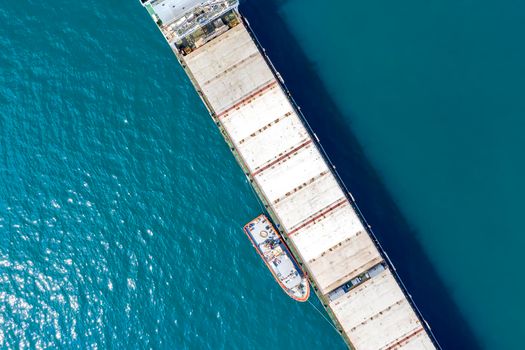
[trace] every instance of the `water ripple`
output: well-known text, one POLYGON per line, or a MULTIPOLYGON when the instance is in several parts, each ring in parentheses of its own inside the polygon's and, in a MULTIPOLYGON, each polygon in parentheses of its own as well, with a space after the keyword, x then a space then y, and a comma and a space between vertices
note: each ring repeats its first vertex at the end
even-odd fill
POLYGON ((58 0, 51 5, 33 0, 6 2, 0 9, 0 77, 0 332, 0 349, 75 349, 132 348, 199 349, 251 348, 256 344, 263 348, 292 348, 343 346, 338 336, 309 308, 292 302, 280 291, 242 233, 241 226, 258 213, 259 207, 242 173, 170 51, 138 3, 91 1, 74 3, 58 0), (297 328, 287 327, 282 337, 277 324, 298 323, 297 328))

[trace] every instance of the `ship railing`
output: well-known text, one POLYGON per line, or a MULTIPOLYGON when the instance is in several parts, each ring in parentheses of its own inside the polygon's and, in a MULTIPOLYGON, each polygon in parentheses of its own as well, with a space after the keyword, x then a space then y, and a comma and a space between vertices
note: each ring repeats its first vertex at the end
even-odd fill
POLYGON ((233 10, 237 7, 237 3, 228 7, 224 8, 220 11, 214 12, 208 14, 203 17, 196 17, 186 20, 181 23, 176 25, 172 24, 167 25, 167 28, 171 26, 175 34, 175 40, 181 40, 201 28, 215 21, 228 12, 233 10))

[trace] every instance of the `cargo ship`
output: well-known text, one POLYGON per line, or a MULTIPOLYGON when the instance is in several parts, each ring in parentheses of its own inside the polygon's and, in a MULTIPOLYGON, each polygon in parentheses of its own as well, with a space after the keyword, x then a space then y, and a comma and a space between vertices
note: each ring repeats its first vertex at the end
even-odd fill
POLYGON ((266 216, 262 214, 244 226, 244 230, 251 242, 277 282, 286 294, 295 300, 301 302, 307 301, 310 293, 308 281, 303 271, 297 263, 279 234, 266 216))
MULTIPOLYGON (((283 79, 258 41, 246 18, 239 12, 237 0, 140 0, 161 32, 210 114, 214 122, 260 200, 265 210, 289 249, 285 255, 298 262, 315 293, 348 346, 353 349, 412 350, 431 350, 440 348, 430 328, 405 287, 394 266, 359 209, 354 198, 343 182, 301 110, 295 102, 283 79)), ((298 299, 304 298, 308 293, 304 290, 291 294, 298 299)), ((326 49, 323 54, 334 55, 337 51, 326 49)), ((265 257, 261 253, 273 273, 278 274, 265 257)), ((316 26, 314 20, 304 25, 316 26)), ((278 275, 277 281, 286 285, 278 275)))

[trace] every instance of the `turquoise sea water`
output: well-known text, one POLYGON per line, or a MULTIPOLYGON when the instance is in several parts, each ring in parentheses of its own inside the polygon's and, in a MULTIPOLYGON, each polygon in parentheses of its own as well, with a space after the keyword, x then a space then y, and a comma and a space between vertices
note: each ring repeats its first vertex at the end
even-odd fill
POLYGON ((296 349, 333 347, 343 349, 345 344, 310 304, 295 303, 280 290, 243 233, 242 225, 260 213, 260 208, 241 171, 167 45, 139 1, 42 1, 23 0, 3 3, 0 12, 0 348, 182 349, 279 348, 296 349))
MULTIPOLYGON (((241 227, 261 210, 243 175, 165 42, 138 1, 42 2, 23 0, 3 4, 0 16, 0 348, 165 348, 261 348, 304 349, 345 348, 341 339, 309 304, 292 303, 279 289, 242 232, 241 227)), ((519 258, 525 240, 521 223, 524 172, 523 149, 525 70, 523 3, 507 0, 494 5, 476 2, 315 2, 311 0, 246 0, 242 8, 292 90, 391 257, 421 310, 446 348, 519 349, 525 325, 520 317, 525 305, 519 258)))

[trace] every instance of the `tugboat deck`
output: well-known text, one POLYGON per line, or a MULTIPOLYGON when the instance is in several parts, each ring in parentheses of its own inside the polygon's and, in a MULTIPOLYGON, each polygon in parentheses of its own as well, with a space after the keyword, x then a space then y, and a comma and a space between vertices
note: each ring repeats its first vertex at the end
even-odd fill
POLYGON ((264 215, 260 215, 245 226, 244 229, 252 243, 278 283, 289 296, 298 301, 305 302, 309 296, 309 287, 308 282, 299 266, 294 262, 293 257, 278 233, 273 226, 264 215))

